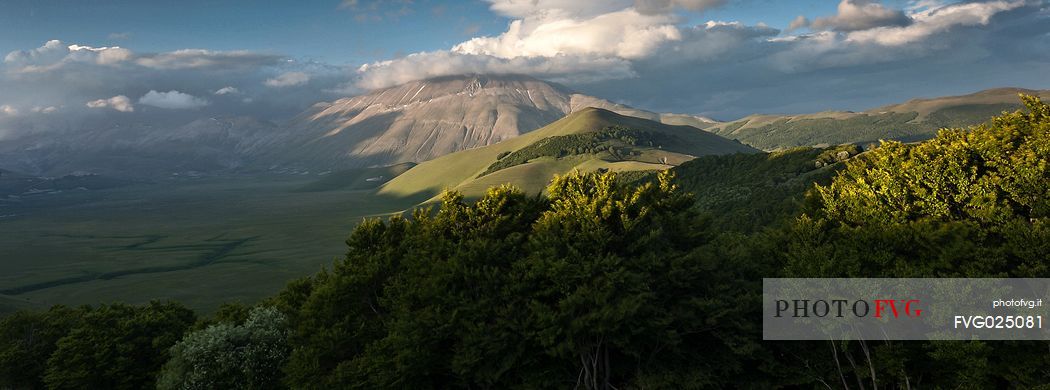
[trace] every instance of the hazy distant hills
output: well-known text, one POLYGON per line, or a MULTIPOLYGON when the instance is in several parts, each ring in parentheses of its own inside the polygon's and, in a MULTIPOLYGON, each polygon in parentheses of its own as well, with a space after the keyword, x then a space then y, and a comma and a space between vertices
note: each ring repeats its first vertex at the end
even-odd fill
POLYGON ((453 153, 419 164, 381 187, 379 194, 397 197, 434 195, 445 189, 455 189, 467 196, 478 196, 491 186, 509 183, 529 192, 537 192, 543 189, 554 174, 563 174, 576 169, 583 171, 606 169, 614 171, 632 171, 665 169, 692 159, 696 156, 759 152, 753 148, 690 126, 676 126, 619 114, 599 108, 584 108, 542 128, 496 144, 453 153))
POLYGON ((363 95, 315 105, 312 109, 298 116, 288 127, 295 136, 289 148, 282 153, 280 160, 315 167, 353 167, 378 166, 406 162, 422 162, 454 152, 493 144, 519 136, 544 126, 566 115, 588 107, 602 108, 641 118, 705 127, 716 123, 708 119, 686 115, 658 114, 613 103, 599 98, 577 94, 562 86, 519 75, 468 75, 436 78, 412 82, 363 95))
POLYGON ((452 153, 497 144, 529 133, 569 115, 592 107, 664 124, 692 126, 763 150, 871 142, 881 139, 918 140, 931 137, 939 127, 974 125, 1004 110, 1019 108, 1019 91, 1050 97, 1050 91, 995 89, 964 96, 914 100, 863 112, 828 112, 800 115, 752 115, 726 124, 696 115, 655 113, 576 93, 560 85, 518 75, 463 75, 422 80, 330 102, 319 103, 282 124, 249 117, 194 117, 192 112, 154 116, 148 112, 114 113, 79 119, 50 119, 46 122, 24 124, 19 136, 0 140, 0 168, 35 176, 59 177, 71 174, 94 174, 145 178, 227 173, 262 172, 312 174, 425 162, 452 153))
POLYGON ((246 168, 260 163, 257 157, 273 149, 288 134, 276 124, 247 117, 203 118, 180 124, 169 120, 147 121, 94 120, 78 123, 76 127, 54 128, 35 132, 17 139, 0 141, 0 167, 38 176, 62 176, 75 173, 93 173, 114 176, 132 176, 143 177, 191 172, 207 172, 246 168))
POLYGON ((1015 88, 1000 88, 987 90, 967 95, 925 99, 914 99, 905 103, 887 106, 862 112, 827 112, 799 115, 752 115, 738 120, 707 127, 708 131, 766 150, 773 150, 801 146, 823 146, 850 143, 869 143, 884 139, 913 141, 931 138, 938 129, 946 127, 963 127, 981 123, 1003 111, 1012 111, 1021 107, 1019 93, 1037 95, 1045 99, 1050 98, 1050 92, 1015 88))

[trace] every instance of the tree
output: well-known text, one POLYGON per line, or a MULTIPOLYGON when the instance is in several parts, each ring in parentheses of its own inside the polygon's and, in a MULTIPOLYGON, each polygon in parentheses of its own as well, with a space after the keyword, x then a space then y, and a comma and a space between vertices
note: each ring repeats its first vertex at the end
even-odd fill
MULTIPOLYGON (((1046 254, 1050 252, 1050 107, 1033 97, 1022 96, 1027 110, 1003 114, 987 124, 967 129, 943 129, 934 139, 913 145, 889 141, 851 161, 828 186, 816 186, 814 207, 797 219, 784 243, 784 275, 796 277, 1048 277, 1046 254)), ((920 375, 930 387, 1032 387, 1050 382, 1046 367, 1050 362, 1050 354, 1032 343, 988 342, 975 341, 924 343, 837 343, 830 351, 833 358, 843 357, 850 365, 824 365, 823 375, 851 376, 880 387, 913 385, 920 375)))
POLYGON ((127 389, 138 389, 156 386, 156 373, 168 357, 168 349, 178 341, 195 320, 194 312, 178 303, 155 302, 139 307, 120 304, 101 306, 90 311, 65 336, 58 340, 56 349, 48 361, 44 381, 50 389, 80 389, 84 388, 127 389))
POLYGON ((611 172, 594 172, 557 178, 548 189, 547 199, 528 197, 512 187, 495 187, 476 202, 466 202, 460 194, 445 193, 439 211, 417 210, 410 218, 365 221, 349 236, 347 258, 308 280, 295 282, 276 300, 295 320, 292 341, 295 347, 285 371, 290 388, 539 388, 579 386, 587 388, 710 385, 742 370, 744 359, 755 347, 752 319, 739 314, 759 306, 710 298, 729 294, 747 302, 756 299, 754 277, 744 277, 747 267, 734 265, 720 248, 710 247, 702 224, 691 211, 692 198, 677 189, 668 173, 641 187, 625 186, 611 172), (698 352, 720 356, 717 363, 695 357, 698 352))
POLYGON ((20 311, 4 318, 0 323, 0 388, 29 389, 44 389, 43 378, 49 358, 57 347, 55 343, 80 322, 80 318, 87 309, 75 309, 63 306, 55 306, 45 312, 20 311))
POLYGON ((280 370, 289 352, 287 341, 286 319, 283 313, 272 307, 258 307, 251 310, 243 324, 223 322, 189 334, 171 349, 171 358, 164 367, 158 381, 158 389, 271 389, 280 388, 280 370))

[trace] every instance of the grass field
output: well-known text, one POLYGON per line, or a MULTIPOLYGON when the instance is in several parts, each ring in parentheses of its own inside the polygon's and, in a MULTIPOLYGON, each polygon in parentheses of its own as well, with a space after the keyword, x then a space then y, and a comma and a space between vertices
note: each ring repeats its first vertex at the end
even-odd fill
POLYGON ((275 293, 291 279, 311 274, 344 254, 343 239, 363 217, 386 214, 409 208, 422 199, 378 197, 373 190, 341 189, 305 192, 300 189, 317 181, 316 177, 270 177, 231 177, 136 185, 109 190, 79 191, 37 195, 0 201, 0 269, 0 312, 22 307, 43 307, 55 304, 77 305, 119 301, 138 304, 153 299, 176 299, 205 312, 231 301, 251 302, 275 293))

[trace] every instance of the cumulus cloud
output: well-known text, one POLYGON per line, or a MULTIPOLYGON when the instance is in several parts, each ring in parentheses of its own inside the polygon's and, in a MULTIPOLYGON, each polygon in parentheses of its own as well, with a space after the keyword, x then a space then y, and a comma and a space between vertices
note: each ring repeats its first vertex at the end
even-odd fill
POLYGON ((41 47, 28 50, 17 50, 9 53, 4 57, 4 62, 8 64, 20 65, 32 63, 47 63, 56 62, 62 59, 69 51, 66 45, 58 40, 49 40, 41 47))
POLYGON ((838 5, 836 15, 814 19, 810 26, 813 30, 831 30, 847 32, 856 31, 888 26, 905 26, 911 23, 911 18, 901 10, 890 9, 875 1, 869 0, 842 0, 838 5))
POLYGON ((237 88, 230 86, 226 86, 215 91, 214 94, 215 95, 240 94, 240 92, 237 88))
POLYGON ((580 55, 613 56, 630 59, 648 56, 662 43, 682 39, 679 31, 672 23, 674 18, 669 15, 644 15, 631 8, 580 20, 569 18, 538 20, 514 20, 507 31, 499 36, 475 38, 457 45, 451 50, 458 53, 487 55, 502 58, 531 57, 552 57, 560 55, 580 55))
POLYGON ((134 107, 129 98, 123 95, 119 95, 106 99, 100 99, 87 102, 86 106, 90 108, 109 108, 121 112, 134 112, 134 107))
POLYGON ((956 27, 987 25, 993 16, 1002 12, 1021 8, 1028 3, 1024 0, 1018 0, 1008 1, 1002 0, 988 2, 955 4, 932 8, 928 7, 923 10, 915 13, 910 17, 914 22, 907 26, 873 28, 849 33, 848 37, 849 41, 866 43, 871 42, 889 46, 897 46, 922 40, 934 34, 944 32, 956 27))
POLYGON ((203 107, 209 104, 207 100, 174 90, 163 92, 151 90, 140 98, 137 103, 141 104, 166 109, 195 109, 203 107))
POLYGON ((793 31, 802 28, 807 27, 810 23, 807 17, 803 15, 799 15, 789 23, 788 27, 785 31, 793 31))
POLYGON ((310 76, 303 72, 287 72, 282 74, 281 74, 274 78, 267 79, 264 84, 269 87, 279 88, 304 85, 310 80, 310 76))
MULTIPOLYGON (((356 79, 334 91, 353 94, 424 78, 465 73, 522 73, 567 84, 582 91, 650 108, 702 113, 709 105, 713 115, 736 114, 753 106, 774 100, 774 85, 809 91, 808 101, 819 109, 851 100, 843 97, 848 91, 879 90, 884 97, 929 95, 903 88, 919 69, 936 69, 934 65, 950 59, 954 64, 975 64, 997 49, 974 37, 1009 33, 985 28, 996 17, 1023 18, 1029 31, 1041 22, 1044 27, 1027 32, 1033 38, 1050 32, 1044 18, 1020 9, 1038 7, 1020 0, 999 0, 957 3, 928 0, 913 1, 906 9, 898 9, 870 0, 841 0, 835 15, 819 17, 800 15, 782 30, 765 25, 715 21, 688 26, 674 10, 716 7, 719 1, 696 2, 615 0, 596 2, 569 0, 488 0, 493 12, 513 19, 501 34, 473 38, 444 50, 423 52, 359 67, 356 79), (878 80, 872 73, 904 75, 899 83, 883 79, 868 86, 863 80, 878 80), (792 33, 807 26, 811 32, 792 33)), ((801 99, 787 110, 805 109, 801 99)), ((867 100, 881 95, 864 93, 867 100)), ((1011 38, 994 38, 1001 43, 1011 38)))
MULTIPOLYGON (((694 27, 680 26, 680 18, 672 12, 678 9, 702 10, 724 3, 716 0, 617 0, 598 2, 585 2, 573 0, 488 0, 493 12, 513 18, 506 31, 496 36, 477 37, 455 45, 447 51, 415 53, 396 60, 375 62, 358 68, 357 89, 375 89, 422 78, 464 73, 522 73, 566 83, 587 83, 638 76, 631 63, 668 55, 668 61, 707 59, 722 54, 745 41, 761 39, 778 34, 779 30, 763 26, 745 26, 735 22, 710 22, 694 27)), ((346 92, 353 92, 356 88, 341 88, 346 92)))
POLYGON ((29 50, 12 51, 5 56, 4 61, 15 73, 37 73, 55 70, 74 63, 80 63, 115 66, 132 58, 132 51, 119 47, 95 47, 73 44, 67 45, 58 40, 50 40, 41 47, 29 50))

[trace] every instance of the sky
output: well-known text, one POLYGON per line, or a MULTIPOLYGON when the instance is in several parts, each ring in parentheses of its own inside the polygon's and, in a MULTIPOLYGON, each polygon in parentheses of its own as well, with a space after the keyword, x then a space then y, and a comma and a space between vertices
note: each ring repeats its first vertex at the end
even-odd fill
POLYGON ((992 87, 1050 88, 1050 0, 839 0, 595 0, 499 0, 455 1, 420 0, 242 1, 34 1, 0 0, 0 140, 58 117, 68 123, 84 116, 148 118, 250 115, 277 121, 287 119, 311 105, 423 78, 463 73, 521 73, 566 85, 576 91, 654 111, 698 114, 729 121, 752 113, 799 113, 829 110, 862 110, 915 98, 969 93, 992 87))

